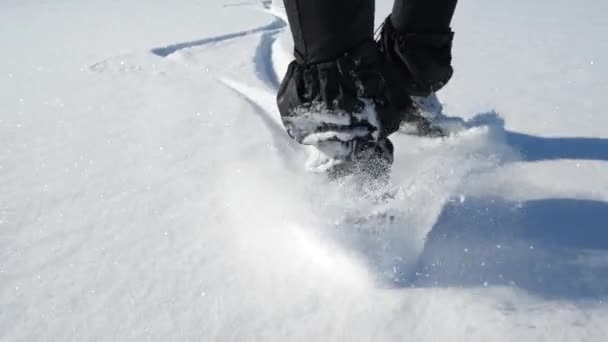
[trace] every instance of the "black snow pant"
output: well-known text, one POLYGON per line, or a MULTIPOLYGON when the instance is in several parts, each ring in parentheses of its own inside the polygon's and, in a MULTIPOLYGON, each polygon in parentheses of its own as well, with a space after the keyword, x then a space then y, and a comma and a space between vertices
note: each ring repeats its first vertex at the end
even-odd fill
MULTIPOLYGON (((284 0, 285 7, 292 32, 295 45, 295 57, 299 64, 313 64, 333 60, 364 41, 373 39, 374 31, 374 18, 375 0, 284 0)), ((450 32, 450 22, 454 13, 457 0, 395 0, 390 19, 396 30, 404 33, 421 34, 438 34, 450 32)))

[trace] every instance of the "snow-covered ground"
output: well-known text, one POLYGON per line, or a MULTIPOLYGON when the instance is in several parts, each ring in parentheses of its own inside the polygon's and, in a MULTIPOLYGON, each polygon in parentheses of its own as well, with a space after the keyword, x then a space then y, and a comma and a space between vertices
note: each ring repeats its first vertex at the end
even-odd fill
MULTIPOLYGON (((331 184, 302 170, 303 150, 291 143, 277 123, 273 99, 279 77, 289 59, 290 37, 279 7, 260 1, 163 0, 83 1, 4 0, 0 8, 0 341, 33 340, 377 341, 603 341, 608 333, 608 104, 608 44, 605 0, 461 1, 453 25, 457 33, 454 52, 455 78, 440 94, 446 114, 464 120, 469 129, 443 141, 395 136, 397 152, 393 176, 396 197, 380 207, 358 197, 348 185, 331 184), (356 219, 386 211, 395 219, 356 219)), ((379 0, 377 19, 385 16, 392 3, 379 0)))

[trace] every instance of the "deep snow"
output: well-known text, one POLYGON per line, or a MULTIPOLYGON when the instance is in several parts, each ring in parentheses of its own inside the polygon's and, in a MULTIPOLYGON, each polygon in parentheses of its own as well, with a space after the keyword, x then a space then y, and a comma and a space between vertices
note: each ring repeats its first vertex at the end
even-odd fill
MULTIPOLYGON (((608 281, 608 120, 604 115, 608 85, 608 27, 604 17, 608 5, 601 1, 461 1, 454 21, 456 77, 440 94, 446 114, 460 121, 468 128, 443 141, 395 136, 396 158, 393 176, 395 198, 381 206, 357 195, 349 184, 331 184, 302 170, 306 152, 287 138, 276 120, 273 93, 289 59, 290 39, 280 8, 267 2, 183 1, 40 1, 5 1, 0 4, 0 55, 0 247, 0 340, 226 340, 485 341, 600 341, 606 336, 608 281), (372 215, 390 212, 393 221, 372 215)), ((377 18, 381 20, 391 3, 379 0, 377 18)))

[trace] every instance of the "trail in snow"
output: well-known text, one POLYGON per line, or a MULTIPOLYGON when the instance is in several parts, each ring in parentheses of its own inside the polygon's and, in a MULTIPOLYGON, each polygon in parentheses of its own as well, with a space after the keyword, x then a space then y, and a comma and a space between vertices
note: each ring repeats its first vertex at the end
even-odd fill
MULTIPOLYGON (((392 279, 393 283, 406 286, 413 280, 412 272, 424 247, 426 238, 446 202, 453 197, 463 179, 471 174, 496 167, 502 160, 514 154, 502 143, 500 135, 493 131, 500 128, 485 127, 478 121, 469 127, 480 126, 468 132, 462 132, 442 141, 403 137, 397 138, 398 146, 409 146, 404 150, 423 149, 411 155, 397 153, 397 157, 417 166, 395 164, 394 176, 395 182, 393 191, 397 196, 388 203, 376 204, 371 201, 357 198, 359 194, 348 189, 351 185, 345 187, 326 185, 313 201, 322 202, 328 208, 332 208, 335 213, 328 213, 326 208, 316 209, 314 214, 329 220, 324 229, 325 233, 363 256, 368 265, 392 279), (441 152, 445 148, 450 152, 441 152)), ((273 132, 275 144, 292 145, 283 130, 274 99, 278 84, 275 76, 285 69, 290 60, 290 47, 273 38, 279 32, 264 32, 261 36, 253 61, 257 75, 266 88, 256 89, 232 80, 224 80, 226 84, 248 99, 257 113, 264 113, 262 119, 273 132)), ((282 158, 291 160, 287 163, 294 169, 293 157, 289 155, 305 149, 300 147, 289 151, 280 148, 282 158)), ((294 192, 290 194, 296 198, 307 198, 305 194, 294 192)), ((275 11, 269 11, 280 20, 275 11)), ((468 125, 461 119, 463 127, 468 125)))
MULTIPOLYGON (((362 200, 343 198, 349 196, 343 187, 333 188, 324 185, 326 193, 314 195, 302 189, 290 192, 290 197, 321 201, 323 208, 311 207, 315 217, 324 217, 325 223, 316 223, 326 228, 318 228, 344 244, 368 261, 368 266, 379 267, 381 273, 392 270, 398 273, 394 279, 399 286, 426 284, 431 272, 439 272, 432 279, 446 279, 444 273, 450 274, 449 263, 438 268, 436 261, 446 259, 441 250, 431 257, 425 248, 428 235, 435 226, 452 227, 450 213, 473 210, 500 211, 503 206, 514 209, 510 211, 513 219, 505 221, 514 224, 522 214, 518 209, 524 205, 518 201, 502 204, 495 209, 493 195, 481 193, 475 189, 474 179, 497 174, 511 163, 517 164, 521 157, 515 150, 523 151, 523 158, 532 158, 534 154, 523 135, 506 131, 503 120, 494 112, 478 115, 467 122, 459 118, 461 124, 469 130, 442 141, 437 141, 399 136, 394 138, 398 146, 393 174, 397 198, 387 205, 378 207, 362 200), (377 214, 382 211, 395 218, 388 223, 381 218, 358 226, 348 222, 355 212, 363 217, 377 214), (471 200, 471 210, 468 204, 468 192, 473 194, 471 200), (486 208, 479 208, 479 203, 486 203, 486 208)), ((197 50, 210 43, 216 44, 214 54, 222 55, 223 41, 234 39, 257 39, 252 55, 252 67, 262 86, 251 86, 220 73, 219 79, 246 99, 271 133, 274 149, 291 177, 298 174, 305 148, 295 145, 284 133, 274 104, 274 93, 278 85, 278 76, 283 74, 290 59, 290 42, 286 39, 284 15, 277 7, 265 6, 265 11, 275 17, 271 24, 255 29, 200 40, 195 43, 180 43, 169 45, 163 57, 171 57, 186 66, 196 67, 199 63, 197 50)), ((487 277, 494 283, 513 285, 515 281, 496 270, 496 275, 487 277)), ((483 226, 489 223, 480 218, 479 222, 467 223, 474 226, 483 226)), ((493 251, 486 249, 486 253, 502 255, 502 251, 493 251)), ((479 279, 476 285, 483 286, 487 281, 479 279)), ((503 238, 515 242, 516 235, 503 238)), ((513 227, 502 228, 507 231, 513 227)), ((271 183, 267 187, 277 186, 271 183)))
MULTIPOLYGON (((424 341, 601 340, 606 334, 608 283, 608 239, 604 228, 608 218, 604 119, 598 115, 606 100, 597 92, 605 87, 605 79, 587 77, 601 74, 606 53, 601 42, 583 39, 602 32, 603 4, 584 0, 574 8, 568 1, 462 2, 455 23, 459 38, 454 50, 458 73, 441 95, 454 122, 465 128, 447 139, 437 140, 394 135, 397 151, 392 183, 392 200, 372 203, 347 182, 332 184, 301 169, 306 150, 292 142, 282 128, 273 102, 277 84, 291 56, 291 43, 283 12, 268 1, 225 3, 186 0, 178 5, 152 0, 143 6, 137 1, 115 4, 93 1, 81 4, 3 4, 8 14, 0 32, 7 61, 0 66, 0 95, 7 107, 0 118, 0 340, 108 340, 311 341, 424 341), (157 25, 172 19, 181 25, 157 25), (26 17, 31 25, 19 25, 26 17)), ((379 1, 379 15, 388 12, 391 1, 379 1)))
MULTIPOLYGON (((480 127, 442 141, 420 142, 408 137, 396 138, 398 148, 394 176, 399 197, 382 209, 359 207, 356 212, 385 210, 391 218, 390 222, 383 218, 357 226, 347 222, 337 224, 338 239, 354 250, 360 250, 373 265, 381 265, 380 272, 394 271, 393 280, 404 286, 443 283, 457 281, 484 286, 489 284, 525 287, 535 292, 544 288, 548 293, 563 295, 581 288, 604 288, 603 281, 595 285, 601 275, 585 281, 579 277, 551 285, 544 283, 552 277, 564 278, 571 271, 564 261, 560 262, 563 274, 551 272, 551 266, 539 268, 538 261, 558 253, 550 240, 532 240, 518 233, 517 227, 527 226, 535 210, 546 206, 542 203, 505 202, 491 196, 467 198, 467 188, 460 185, 470 183, 483 174, 491 174, 511 163, 517 164, 521 156, 528 161, 538 158, 542 149, 542 160, 554 158, 546 153, 587 159, 582 153, 592 153, 591 159, 598 159, 597 144, 584 148, 585 139, 554 139, 563 147, 569 144, 570 148, 553 148, 547 145, 550 139, 532 141, 526 135, 505 131, 503 120, 494 112, 473 117, 468 123, 461 120, 465 127, 480 127), (454 232, 462 231, 465 226, 481 235, 478 229, 491 226, 495 236, 480 251, 466 246, 477 239, 470 236, 455 236, 454 232), (537 270, 544 269, 536 278, 528 277, 526 272, 515 272, 524 265, 529 265, 537 270), (477 260, 481 268, 468 265, 466 259, 477 260), (473 279, 453 272, 462 272, 462 266, 473 279), (423 151, 413 154, 407 151, 416 146, 423 151), (532 265, 521 260, 538 258, 532 265), (460 222, 460 217, 469 218, 466 223, 460 222), (426 240, 432 228, 436 231, 426 240), (407 146, 401 153, 399 146, 407 146), (369 231, 376 235, 370 237, 369 231)), ((257 75, 264 81, 283 71, 289 60, 289 47, 278 40, 270 47, 264 36, 257 50, 267 52, 257 54, 256 65, 266 65, 265 72, 257 75), (272 69, 265 63, 260 63, 259 55, 266 56, 271 49, 272 69)), ((262 106, 269 117, 278 117, 272 101, 268 101, 262 106)), ((589 202, 591 213, 604 208, 603 204, 589 202)), ((254 102, 262 96, 254 91, 244 92, 254 102)), ((547 222, 554 221, 545 215, 552 211, 547 206, 548 212, 539 215, 547 222)), ((600 216, 596 222, 604 220, 600 216)))

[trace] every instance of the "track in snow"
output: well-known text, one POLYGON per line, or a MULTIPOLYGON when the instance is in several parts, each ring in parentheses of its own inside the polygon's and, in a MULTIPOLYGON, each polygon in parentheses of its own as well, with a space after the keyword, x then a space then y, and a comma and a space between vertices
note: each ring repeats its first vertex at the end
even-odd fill
MULTIPOLYGON (((504 120, 494 112, 481 114, 462 124, 468 127, 488 127, 488 132, 473 133, 473 137, 454 137, 446 143, 424 142, 414 152, 398 148, 418 143, 408 137, 397 137, 399 162, 394 170, 401 187, 412 196, 400 204, 415 212, 416 205, 434 207, 431 212, 404 224, 426 226, 417 238, 423 241, 429 233, 426 243, 420 250, 421 258, 412 277, 403 281, 400 286, 434 286, 444 284, 471 286, 502 285, 519 286, 533 292, 551 294, 556 297, 567 297, 576 292, 585 296, 594 296, 608 293, 607 287, 598 279, 568 278, 556 269, 569 269, 571 274, 577 270, 583 274, 593 272, 583 264, 566 268, 568 261, 563 255, 571 255, 570 249, 579 250, 578 256, 585 258, 584 249, 601 236, 601 222, 608 222, 608 211, 604 201, 567 198, 527 199, 500 199, 506 187, 530 186, 519 177, 517 170, 526 163, 565 158, 585 160, 608 160, 605 150, 606 140, 595 138, 548 138, 529 135, 506 130, 504 120), (555 220, 550 213, 560 212, 576 215, 578 211, 585 212, 591 223, 592 229, 587 237, 588 243, 572 243, 541 233, 545 225, 559 227, 567 237, 566 219, 555 220), (455 169, 461 179, 445 188, 433 188, 433 184, 426 184, 431 192, 440 192, 435 202, 411 190, 422 185, 417 183, 428 176, 449 179, 448 175, 441 172, 433 174, 433 170, 440 170, 447 165, 466 165, 455 169), (438 156, 442 161, 425 158, 424 154, 438 156), (560 267, 542 267, 551 260, 560 267), (548 286, 546 279, 563 279, 548 286), (528 227, 538 233, 531 236, 523 227, 528 227), (482 179, 485 186, 475 185, 477 179, 482 179), (495 233, 490 236, 483 233, 488 229, 495 233), (514 185, 503 182, 506 176, 514 185), (520 152, 517 156, 512 155, 513 150, 520 152), (509 268, 513 264, 521 265, 517 268, 509 268), (526 272, 519 272, 527 267, 531 270, 526 272), (582 288, 594 289, 580 292, 582 288), (466 246, 477 245, 476 249, 466 246)), ((286 28, 285 15, 265 2, 261 9, 250 3, 234 4, 265 11, 273 16, 273 20, 267 25, 252 29, 193 41, 177 43, 149 50, 155 56, 166 58, 183 51, 245 38, 259 38, 251 64, 262 87, 251 86, 229 78, 219 77, 220 81, 246 99, 271 133, 273 145, 286 168, 295 172, 301 160, 296 156, 302 148, 291 141, 283 131, 274 102, 274 97, 281 75, 289 61, 289 51, 276 39, 286 28)), ((128 56, 117 56, 90 66, 93 71, 117 70, 121 72, 139 72, 146 67, 136 60, 132 63, 128 56)))

